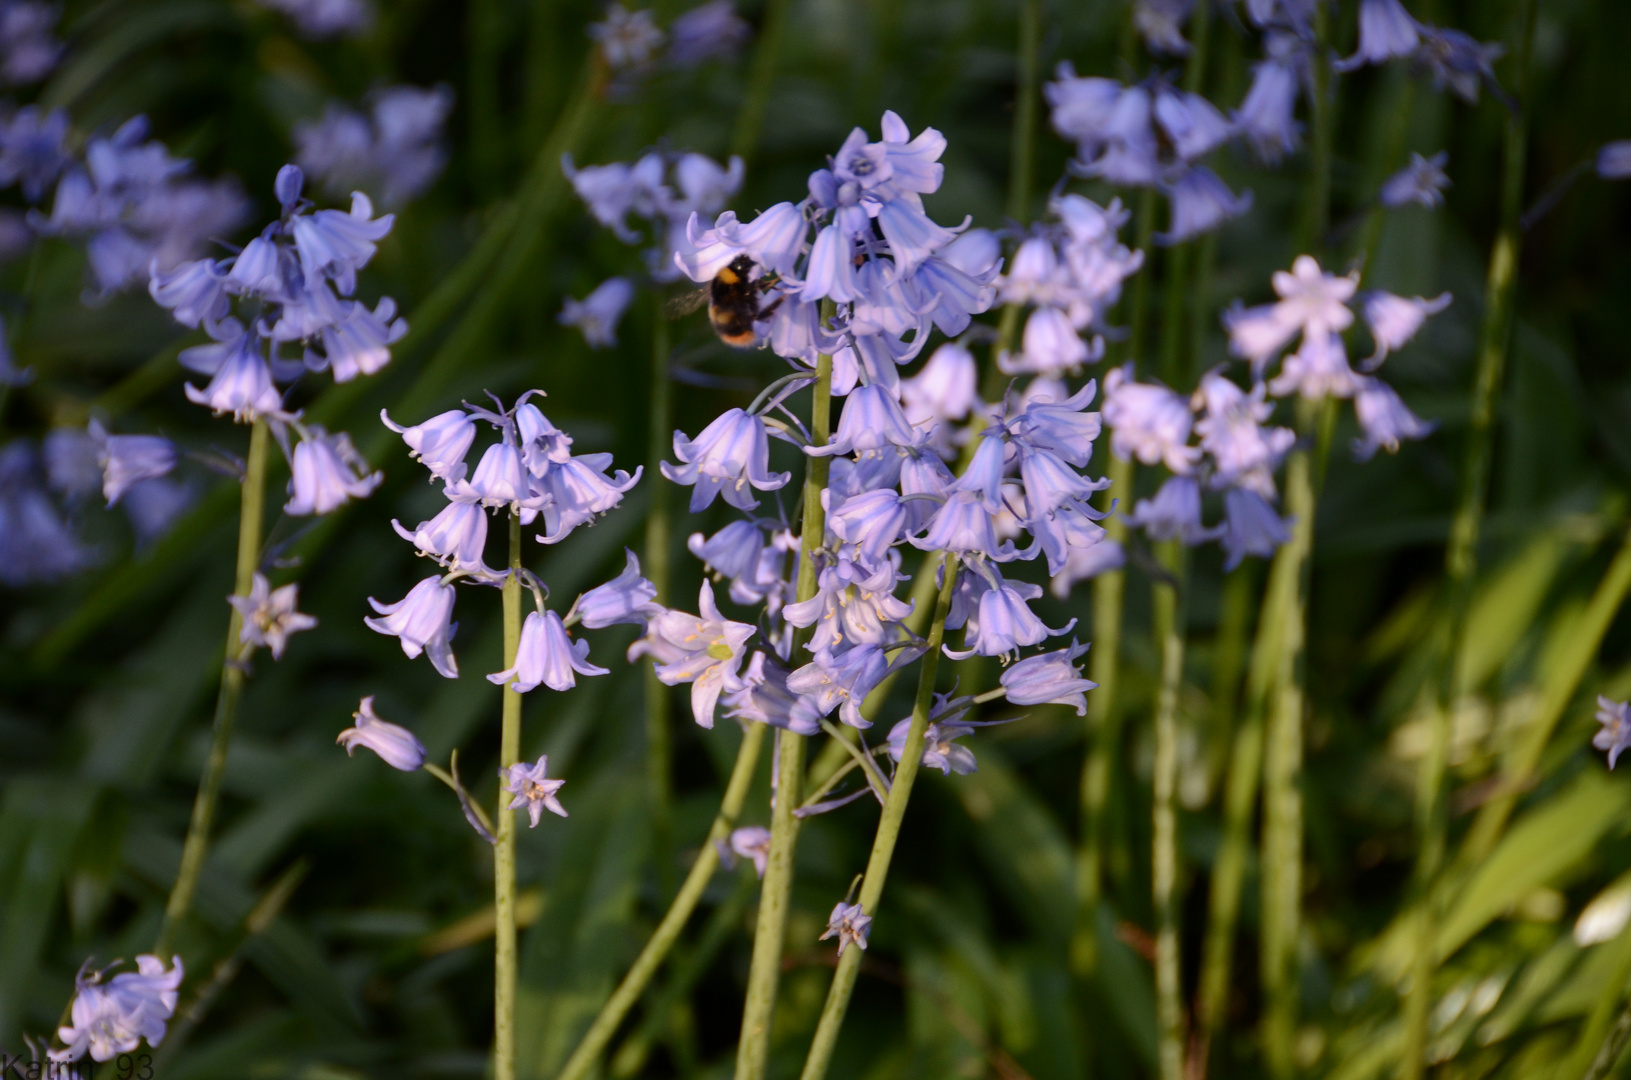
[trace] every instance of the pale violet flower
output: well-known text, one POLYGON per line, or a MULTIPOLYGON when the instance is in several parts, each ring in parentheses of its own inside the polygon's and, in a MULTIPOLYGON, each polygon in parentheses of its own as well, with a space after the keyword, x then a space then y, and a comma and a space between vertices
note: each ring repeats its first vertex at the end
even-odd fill
POLYGON ((1189 15, 1192 0, 1135 0, 1133 12, 1134 25, 1148 48, 1153 52, 1173 56, 1188 56, 1191 44, 1182 37, 1182 25, 1189 15))
POLYGON ((1050 376, 1062 375, 1101 358, 1104 350, 1103 337, 1096 337, 1091 345, 1081 337, 1066 311, 1049 305, 1034 308, 1026 322, 1022 337, 1022 350, 1017 354, 1004 352, 998 356, 998 367, 1005 374, 1035 373, 1050 376))
POLYGON ((863 950, 867 948, 872 918, 864 914, 861 904, 848 905, 841 901, 834 908, 829 918, 828 928, 817 940, 826 940, 836 936, 838 940, 838 955, 842 956, 848 946, 853 945, 863 950))
POLYGON ((1436 424, 1422 420, 1413 414, 1394 390, 1379 378, 1360 376, 1360 387, 1354 399, 1356 414, 1361 425, 1362 437, 1353 441, 1353 453, 1360 461, 1370 458, 1379 447, 1391 453, 1396 452, 1402 440, 1423 439, 1435 429, 1436 424))
POLYGON ((661 462, 662 474, 675 483, 694 487, 689 509, 693 514, 705 509, 721 494, 730 505, 745 510, 756 508, 758 504, 748 487, 764 491, 778 490, 790 481, 791 473, 771 473, 768 469, 768 438, 763 418, 733 407, 714 420, 693 441, 677 430, 674 437, 674 452, 682 465, 661 462))
POLYGON ((1607 751, 1609 767, 1613 770, 1621 753, 1631 745, 1631 711, 1626 703, 1614 701, 1600 694, 1597 699, 1598 707, 1596 720, 1603 725, 1601 730, 1593 736, 1592 744, 1595 748, 1607 751))
POLYGON ((1276 396, 1298 395, 1310 400, 1327 397, 1350 398, 1360 389, 1360 378, 1349 366, 1342 338, 1338 334, 1326 332, 1319 334, 1305 333, 1300 348, 1284 357, 1280 373, 1267 383, 1268 392, 1276 396))
POLYGON ((1255 65, 1253 80, 1243 101, 1233 116, 1237 129, 1249 144, 1259 161, 1271 165, 1277 164, 1284 155, 1295 150, 1300 143, 1301 127, 1294 117, 1295 107, 1301 88, 1299 69, 1287 60, 1272 58, 1255 65))
POLYGON ((1081 676, 1081 668, 1075 661, 1089 650, 1089 645, 1079 644, 1073 639, 1070 647, 1029 657, 1011 665, 1001 673, 999 681, 1006 692, 1007 701, 1015 705, 1065 704, 1075 706, 1078 716, 1086 715, 1085 692, 1095 689, 1099 685, 1081 676))
POLYGON ((167 475, 176 465, 175 445, 161 436, 141 435, 109 435, 100 423, 93 419, 89 426, 89 433, 96 446, 96 460, 102 471, 102 491, 109 507, 115 505, 129 488, 141 481, 167 475))
POLYGON ((344 746, 349 756, 353 755, 355 748, 361 746, 374 752, 388 765, 401 771, 416 771, 423 767, 427 751, 416 737, 405 728, 380 718, 374 711, 374 697, 370 695, 361 699, 358 710, 353 714, 356 725, 341 732, 335 742, 344 746))
POLYGON ((1272 556, 1277 548, 1290 540, 1290 520, 1280 517, 1261 493, 1241 486, 1224 491, 1225 518, 1221 529, 1221 543, 1226 553, 1224 571, 1232 571, 1248 555, 1264 558, 1272 556))
POLYGON ((1436 89, 1448 89, 1470 105, 1476 103, 1481 86, 1488 84, 1496 95, 1504 98, 1494 77, 1492 63, 1504 53, 1504 47, 1497 43, 1481 43, 1462 31, 1417 24, 1421 43, 1412 56, 1413 64, 1431 75, 1436 89))
POLYGON ((17 185, 27 202, 37 202, 69 162, 65 143, 69 127, 68 112, 59 108, 43 114, 35 104, 17 109, 7 120, 0 120, 0 186, 17 185))
POLYGON ((1451 294, 1446 292, 1433 299, 1418 297, 1408 298, 1381 291, 1366 294, 1362 307, 1365 320, 1375 343, 1375 354, 1364 364, 1364 370, 1373 370, 1392 352, 1402 347, 1416 335, 1427 318, 1444 310, 1451 302, 1451 294))
POLYGON ((860 644, 836 654, 830 649, 819 649, 811 662, 793 671, 787 678, 787 690, 811 699, 819 715, 829 715, 837 708, 841 722, 860 730, 872 725, 859 710, 866 698, 891 669, 891 662, 878 644, 860 644))
POLYGON ((282 410, 282 396, 274 384, 272 371, 253 332, 245 332, 230 318, 222 324, 211 324, 212 337, 216 330, 229 335, 219 347, 203 346, 182 350, 181 364, 197 371, 212 358, 216 365, 208 372, 214 376, 202 391, 189 382, 184 387, 185 396, 194 403, 208 407, 216 414, 231 413, 239 423, 249 422, 258 417, 279 414, 282 410))
POLYGON ((1237 305, 1225 313, 1224 324, 1230 338, 1231 352, 1251 362, 1253 379, 1260 379, 1268 365, 1300 333, 1305 341, 1323 345, 1327 339, 1336 338, 1340 350, 1339 334, 1352 324, 1353 314, 1348 305, 1357 290, 1357 275, 1335 275, 1324 272, 1313 257, 1305 255, 1295 258, 1291 271, 1276 271, 1271 280, 1279 302, 1246 309, 1237 305))
POLYGON ((373 20, 373 8, 366 0, 257 0, 263 7, 282 13, 293 21, 303 36, 315 39, 358 36, 369 28, 373 20))
POLYGON ((476 500, 448 492, 449 504, 431 519, 422 522, 411 532, 393 518, 392 525, 398 535, 415 544, 421 553, 436 559, 439 564, 488 578, 493 574, 484 564, 483 555, 488 532, 487 513, 476 500))
POLYGON ((1273 405, 1264 399, 1266 388, 1258 382, 1248 394, 1216 370, 1203 376, 1195 397, 1204 407, 1204 414, 1195 423, 1201 449, 1211 456, 1214 464, 1213 487, 1233 485, 1254 474, 1268 475, 1295 443, 1295 432, 1288 428, 1263 426, 1273 411, 1273 405))
POLYGON ((1130 526, 1142 529, 1152 541, 1177 540, 1189 547, 1208 541, 1217 535, 1216 530, 1203 526, 1199 483, 1192 477, 1179 475, 1166 479, 1153 498, 1139 500, 1127 520, 1130 526))
POLYGON ((450 644, 457 625, 451 622, 455 598, 455 589, 434 575, 418 582, 403 599, 394 604, 382 604, 370 596, 369 602, 380 617, 365 618, 365 625, 379 633, 399 638, 403 652, 411 659, 425 652, 435 669, 446 678, 458 677, 457 663, 450 644))
POLYGON ((559 779, 547 778, 548 756, 543 754, 534 765, 529 765, 524 762, 518 762, 499 772, 505 791, 515 796, 508 808, 513 810, 525 807, 529 815, 531 828, 537 826, 545 809, 561 817, 569 816, 556 794, 566 781, 559 779))
POLYGON ((366 473, 367 464, 353 446, 348 433, 330 435, 314 425, 294 448, 289 487, 290 499, 284 508, 286 513, 296 516, 330 513, 352 499, 366 498, 384 480, 381 472, 366 473))
POLYGON ((572 608, 585 628, 594 629, 625 623, 643 626, 651 618, 664 610, 655 602, 656 586, 642 576, 639 560, 633 551, 626 548, 626 568, 615 578, 582 594, 572 608))
POLYGON ((1170 200, 1171 216, 1168 232, 1154 235, 1155 242, 1167 246, 1182 243, 1220 227, 1225 223, 1248 212, 1253 203, 1252 193, 1248 191, 1236 196, 1216 174, 1204 166, 1192 166, 1173 183, 1163 187, 1170 200))
POLYGON ((666 59, 676 67, 692 67, 714 58, 732 56, 751 38, 751 27, 738 16, 731 0, 710 0, 677 16, 670 25, 666 59))
POLYGON ((476 428, 469 414, 459 409, 446 411, 420 424, 405 428, 394 423, 382 408, 381 418, 386 427, 402 435, 410 450, 410 457, 423 463, 435 478, 450 481, 462 479, 465 471, 464 459, 474 440, 476 428))
POLYGON ((964 650, 953 650, 948 646, 943 647, 947 656, 960 661, 974 654, 1011 659, 1017 658, 1019 649, 1068 633, 1075 627, 1077 620, 1073 618, 1059 629, 1048 628, 1030 609, 1027 602, 1042 596, 1042 587, 1023 582, 1006 581, 991 569, 989 587, 979 596, 977 614, 969 614, 965 628, 964 650))
POLYGON ((1631 139, 1608 142, 1600 148, 1595 158, 1594 166, 1600 178, 1608 180, 1619 180, 1631 178, 1631 139))
POLYGON ((766 869, 770 849, 771 835, 769 830, 761 826, 746 826, 733 830, 728 839, 728 849, 733 855, 751 860, 757 876, 762 879, 766 869))
POLYGON ((28 441, 17 439, 0 447, 0 583, 18 586, 59 579, 82 569, 94 561, 94 552, 81 543, 40 482, 37 453, 28 441))
POLYGON ((1412 151, 1409 166, 1385 180, 1377 196, 1384 206, 1395 209, 1413 202, 1431 210, 1444 204, 1443 190, 1450 186, 1450 181, 1444 170, 1448 156, 1446 151, 1441 151, 1428 158, 1412 151))
MULTIPOLYGON (((939 769, 943 775, 968 775, 978 770, 976 759, 972 751, 954 740, 974 734, 975 726, 951 721, 941 721, 927 725, 921 764, 927 767, 939 769)), ((910 717, 895 723, 886 738, 890 756, 897 763, 903 759, 912 721, 910 717)))
POLYGON ((87 1052, 94 1061, 105 1062, 136 1050, 143 1039, 152 1047, 161 1045, 178 1000, 178 990, 185 971, 180 956, 173 956, 169 967, 156 955, 146 954, 136 957, 137 970, 120 972, 103 982, 106 972, 91 972, 84 968, 76 979, 76 993, 69 1012, 70 1024, 58 1028, 57 1035, 64 1048, 49 1052, 52 1063, 65 1063, 80 1060, 87 1052))
POLYGON ((432 184, 444 168, 448 154, 443 144, 443 126, 453 107, 453 94, 447 86, 426 88, 404 85, 385 88, 373 94, 366 112, 334 103, 327 105, 319 121, 297 124, 292 132, 296 160, 327 194, 338 199, 357 189, 373 192, 385 207, 399 206, 418 196, 432 184))
POLYGON ((248 596, 232 595, 227 599, 242 619, 240 642, 247 645, 268 647, 274 659, 281 659, 289 634, 310 629, 317 625, 316 618, 296 611, 299 585, 292 583, 271 590, 267 577, 257 572, 253 575, 251 592, 248 596))
POLYGON ((966 347, 955 342, 946 342, 937 348, 917 374, 901 381, 902 408, 908 422, 913 425, 964 420, 978 403, 976 362, 966 347))
POLYGON ((1400 0, 1361 0, 1359 8, 1359 44, 1355 55, 1335 64, 1335 70, 1346 73, 1368 64, 1378 64, 1414 54, 1420 43, 1420 25, 1408 14, 1400 0))
POLYGON ((1067 599, 1075 585, 1082 581, 1089 580, 1103 573, 1121 569, 1125 564, 1125 551, 1119 542, 1104 540, 1089 547, 1067 547, 1064 567, 1050 578, 1050 591, 1057 599, 1067 599))
POLYGON ((699 596, 700 617, 667 608, 649 619, 646 635, 632 644, 628 651, 629 662, 648 655, 654 659, 657 678, 667 686, 691 682, 693 715, 700 727, 712 728, 717 700, 722 692, 740 690, 743 684, 738 676, 744 645, 757 632, 752 625, 726 620, 718 610, 710 582, 703 581, 699 596))
POLYGON ((630 12, 620 4, 614 2, 607 6, 605 19, 590 26, 588 35, 598 43, 607 65, 614 71, 645 64, 662 44, 665 36, 656 25, 651 11, 646 9, 630 12))
POLYGON ((892 452, 896 447, 912 447, 921 443, 923 438, 906 417, 895 392, 881 385, 874 384, 856 388, 846 397, 833 440, 826 445, 805 447, 806 454, 813 456, 828 456, 836 454, 870 454, 882 451, 892 452))
POLYGON ((8 0, 0 10, 0 79, 13 86, 26 86, 40 81, 54 70, 65 50, 65 45, 52 36, 52 31, 61 15, 61 9, 54 5, 36 0, 8 0))
POLYGON ((816 699, 792 691, 786 683, 791 672, 779 658, 761 651, 755 651, 740 678, 741 688, 725 695, 726 715, 734 719, 752 721, 786 729, 800 735, 813 735, 820 731, 820 722, 823 714, 816 699))
POLYGON ((583 333, 586 343, 592 348, 602 348, 617 345, 617 328, 623 315, 635 294, 634 284, 626 277, 612 277, 597 287, 582 302, 568 296, 557 319, 559 323, 576 327, 583 333))
POLYGON ((560 617, 552 611, 540 612, 529 613, 523 623, 514 665, 508 669, 487 676, 488 681, 500 686, 509 685, 517 693, 530 692, 541 683, 556 691, 565 691, 576 685, 576 674, 591 675, 609 674, 609 670, 588 662, 589 643, 585 640, 572 641, 560 617))
POLYGON ((1135 382, 1133 378, 1133 365, 1129 363, 1108 373, 1105 380, 1105 396, 1102 411, 1103 422, 1111 428, 1111 447, 1118 457, 1148 465, 1163 463, 1175 474, 1187 474, 1199 459, 1201 451, 1187 444, 1193 423, 1189 404, 1177 393, 1159 384, 1135 382))
POLYGON ((1236 134, 1234 126, 1220 111, 1202 96, 1159 83, 1154 101, 1153 112, 1179 160, 1186 163, 1195 161, 1222 145, 1236 134))

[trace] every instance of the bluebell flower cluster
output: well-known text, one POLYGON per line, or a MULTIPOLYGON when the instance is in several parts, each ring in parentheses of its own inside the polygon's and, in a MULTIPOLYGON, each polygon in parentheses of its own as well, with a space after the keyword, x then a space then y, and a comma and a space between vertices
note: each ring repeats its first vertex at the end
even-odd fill
POLYGON ((1121 187, 1156 188, 1169 198, 1170 228, 1155 238, 1159 244, 1177 244, 1214 230, 1249 210, 1253 199, 1249 191, 1237 196, 1202 160, 1244 131, 1202 96, 1178 89, 1161 76, 1130 86, 1110 78, 1078 75, 1066 61, 1060 65, 1055 80, 1043 87, 1055 131, 1078 147, 1071 171, 1121 187))
POLYGON ((396 637, 409 658, 424 654, 445 678, 459 677, 453 649, 455 581, 497 586, 516 572, 533 589, 537 609, 524 623, 515 665, 487 677, 522 694, 542 684, 561 691, 575 685, 576 676, 607 673, 588 661, 588 642, 573 642, 567 630, 577 623, 593 629, 621 622, 641 623, 654 608, 649 602, 655 591, 642 576, 632 553, 625 575, 584 595, 564 618, 546 607, 543 585, 530 572, 489 568, 484 559, 489 510, 518 517, 523 526, 542 525, 534 539, 552 545, 616 507, 641 476, 641 469, 607 475, 613 456, 604 453, 574 454, 572 437, 555 426, 531 399, 542 393, 530 390, 507 409, 495 399, 495 409, 466 405, 404 428, 382 413, 384 425, 401 434, 411 453, 443 487, 448 506, 412 530, 393 520, 395 531, 446 571, 424 578, 401 600, 390 604, 369 598, 377 616, 364 620, 373 631, 396 637), (497 434, 471 470, 465 460, 483 427, 497 434))
POLYGON ((318 120, 297 124, 292 132, 296 161, 319 189, 332 198, 343 198, 353 190, 366 190, 385 208, 399 207, 420 195, 441 175, 447 159, 443 128, 453 106, 453 93, 446 85, 426 89, 402 84, 372 93, 366 111, 331 102, 318 120))
POLYGON ((1400 0, 1361 0, 1359 11, 1359 41, 1356 53, 1335 65, 1337 72, 1350 72, 1366 65, 1402 60, 1432 77, 1436 89, 1447 89, 1469 103, 1476 102, 1481 87, 1487 86, 1497 94, 1501 93, 1491 65, 1504 51, 1500 44, 1480 43, 1462 31, 1423 24, 1410 15, 1400 0))

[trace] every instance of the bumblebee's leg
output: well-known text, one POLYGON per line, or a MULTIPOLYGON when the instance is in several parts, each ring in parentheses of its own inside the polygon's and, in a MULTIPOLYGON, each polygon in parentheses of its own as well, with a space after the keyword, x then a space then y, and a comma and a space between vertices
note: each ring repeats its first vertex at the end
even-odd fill
POLYGON ((755 316, 754 321, 763 321, 769 319, 781 305, 787 294, 784 293, 779 295, 768 305, 760 309, 755 316))

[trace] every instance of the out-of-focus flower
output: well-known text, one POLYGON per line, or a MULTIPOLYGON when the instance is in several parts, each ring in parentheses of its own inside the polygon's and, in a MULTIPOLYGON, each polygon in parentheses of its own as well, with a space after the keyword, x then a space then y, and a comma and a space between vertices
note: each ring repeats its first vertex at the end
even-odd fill
POLYGON ((1631 178, 1631 138, 1607 143, 1600 148, 1596 156, 1594 165, 1599 177, 1609 180, 1619 180, 1631 178))
POLYGON ((838 955, 842 956, 845 949, 852 944, 864 951, 867 947, 872 918, 864 914, 861 904, 848 905, 841 901, 834 908, 829 918, 828 928, 817 940, 826 940, 836 936, 838 940, 838 955))
POLYGON ((1437 427, 1435 423, 1423 421, 1412 413, 1393 388, 1379 379, 1361 375, 1359 391, 1355 396, 1355 410, 1361 426, 1362 437, 1353 441, 1353 453, 1358 460, 1368 460, 1379 447, 1391 453, 1396 452, 1402 440, 1423 439, 1437 427))
POLYGON ((293 21, 303 35, 315 39, 360 35, 371 26, 374 14, 372 7, 366 0, 257 0, 266 8, 281 13, 293 21))
POLYGON ((1267 558, 1290 539, 1289 520, 1280 517, 1261 493, 1245 487, 1232 487, 1224 492, 1225 517, 1221 530, 1221 541, 1226 553, 1224 572, 1232 571, 1248 555, 1267 558))
POLYGON ((1135 382, 1133 378, 1133 367, 1130 363, 1107 373, 1105 381, 1105 396, 1102 410, 1103 422, 1111 428, 1111 448, 1123 460, 1135 459, 1147 466, 1162 462, 1175 474, 1187 474, 1199 458, 1201 451, 1188 445, 1193 419, 1188 404, 1182 396, 1160 384, 1135 382))
POLYGON ((442 132, 453 105, 453 92, 446 86, 423 88, 404 85, 385 88, 372 95, 366 112, 330 102, 319 120, 297 124, 292 132, 296 161, 331 198, 342 198, 358 188, 371 192, 384 207, 398 207, 418 196, 433 184, 446 165, 447 154, 442 132))
POLYGON ((602 348, 617 345, 617 328, 623 315, 635 294, 634 285, 628 278, 618 276, 610 278, 597 287, 582 302, 568 296, 557 319, 560 324, 578 327, 591 348, 602 348))
POLYGON ((1363 314, 1376 346, 1375 354, 1364 364, 1364 370, 1374 370, 1391 352, 1401 348, 1415 336, 1427 318, 1447 308, 1451 302, 1451 294, 1446 292, 1433 299, 1401 297, 1387 292, 1378 291, 1367 294, 1363 302, 1363 314))
POLYGON ((1134 25, 1151 52, 1173 56, 1188 56, 1191 44, 1182 37, 1182 25, 1189 15, 1192 0, 1135 0, 1133 11, 1134 25))
POLYGON ((0 583, 17 586, 57 580, 90 566, 95 554, 79 540, 43 486, 36 450, 27 441, 19 439, 0 447, 0 583))
POLYGON ((1176 182, 1164 188, 1170 199, 1171 217, 1169 230, 1154 237, 1157 243, 1168 246, 1181 243, 1212 231, 1228 221, 1245 214, 1253 204, 1252 192, 1248 191, 1236 196, 1216 174, 1204 166, 1194 166, 1182 174, 1176 182))
MULTIPOLYGON (((1290 55, 1277 56, 1271 47, 1269 58, 1253 68, 1253 80, 1240 106, 1234 113, 1234 121, 1259 160, 1270 165, 1277 164, 1284 155, 1295 150, 1299 144, 1301 128, 1294 116, 1296 102, 1300 92, 1302 64, 1291 58, 1296 55, 1300 61, 1300 43, 1294 43, 1290 55)), ((1269 35, 1269 43, 1289 39, 1290 35, 1269 35)))
POLYGON ((335 742, 344 746, 350 757, 358 745, 373 751, 387 764, 401 771, 416 771, 423 767, 426 756, 426 749, 413 734, 403 727, 382 719, 374 712, 374 696, 362 697, 358 710, 353 715, 357 725, 341 732, 335 742))
POLYGON ((1050 592, 1057 598, 1063 600, 1069 596, 1075 584, 1092 578, 1102 573, 1120 569, 1125 565, 1125 552, 1121 544, 1114 541, 1105 540, 1088 547, 1071 547, 1067 549, 1064 567, 1050 578, 1050 592))
POLYGON ((1202 522, 1200 490, 1198 482, 1190 476, 1171 476, 1163 483, 1153 498, 1139 500, 1127 520, 1129 525, 1142 529, 1152 541, 1178 540, 1187 546, 1194 546, 1214 538, 1217 530, 1205 527, 1202 522))
POLYGON ((1617 763, 1617 759, 1624 750, 1631 746, 1631 710, 1625 702, 1616 702, 1600 694, 1597 700, 1599 708, 1595 718, 1603 728, 1593 736, 1592 744, 1596 749, 1607 751, 1608 764, 1612 770, 1617 763))
POLYGON ((289 635, 316 627, 316 618, 297 611, 298 585, 293 582, 273 590, 264 575, 257 572, 253 575, 251 592, 248 596, 232 595, 227 598, 241 619, 240 643, 268 648, 274 659, 281 659, 289 635))
POLYGON ((651 11, 644 9, 630 12, 620 4, 615 2, 608 5, 605 19, 589 27, 589 36, 598 43, 607 65, 614 71, 645 64, 662 44, 665 36, 656 25, 651 11))
POLYGON ((752 860, 757 876, 762 879, 766 869, 770 849, 771 835, 769 830, 761 826, 745 826, 734 830, 730 833, 728 850, 734 855, 752 860))
POLYGON ((52 31, 61 14, 61 9, 54 5, 36 0, 6 0, 0 7, 0 79, 13 86, 27 86, 38 82, 56 68, 65 46, 52 36, 52 31))
POLYGON ((1443 190, 1451 185, 1444 168, 1447 160, 1447 151, 1441 151, 1428 158, 1412 151, 1409 166, 1384 181, 1379 193, 1379 199, 1384 206, 1395 208, 1414 202, 1428 209, 1435 209, 1444 203, 1443 190))
MULTIPOLYGON (((28 202, 37 202, 70 161, 66 147, 69 119, 65 110, 59 109, 43 114, 37 106, 29 105, 21 108, 0 124, 0 186, 17 185, 28 202)), ((6 16, 0 12, 0 24, 6 16)))
POLYGON ((732 0, 710 0, 679 15, 669 26, 669 42, 666 56, 669 63, 680 68, 694 67, 714 58, 729 57, 738 52, 751 36, 751 27, 737 15, 732 0))
POLYGON ((504 790, 514 796, 508 809, 514 810, 525 807, 529 815, 531 828, 537 826, 545 809, 561 817, 570 816, 555 794, 566 782, 562 779, 551 779, 546 777, 548 761, 547 755, 542 755, 534 765, 519 761, 498 773, 504 784, 504 790))
POLYGON ((105 972, 90 972, 84 967, 76 979, 76 993, 69 1012, 70 1025, 60 1027, 56 1033, 64 1048, 49 1052, 52 1063, 69 1063, 81 1059, 88 1051, 93 1061, 104 1062, 135 1050, 144 1038, 151 1047, 158 1047, 166 1036, 167 1024, 175 1010, 184 969, 180 956, 172 957, 169 969, 156 955, 146 954, 137 957, 137 970, 117 973, 105 983, 101 981, 105 972))
POLYGON ((1420 42, 1420 25, 1408 14, 1400 0, 1361 0, 1359 11, 1359 43, 1355 55, 1335 64, 1335 70, 1346 73, 1368 64, 1381 64, 1393 59, 1413 55, 1420 42))

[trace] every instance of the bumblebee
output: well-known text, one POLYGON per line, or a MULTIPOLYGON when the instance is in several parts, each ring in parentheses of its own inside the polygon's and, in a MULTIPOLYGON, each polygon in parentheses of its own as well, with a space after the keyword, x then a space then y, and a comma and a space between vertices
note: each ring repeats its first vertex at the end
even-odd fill
POLYGON ((734 348, 750 348, 758 339, 755 323, 770 317, 782 301, 780 296, 767 305, 761 306, 762 294, 776 283, 778 277, 768 274, 755 279, 751 277, 757 264, 748 256, 740 255, 720 271, 708 286, 689 295, 680 297, 670 305, 670 318, 677 318, 697 309, 706 300, 710 324, 721 340, 734 348))

